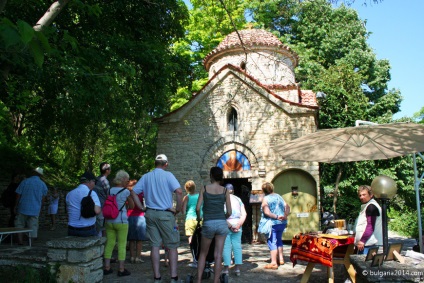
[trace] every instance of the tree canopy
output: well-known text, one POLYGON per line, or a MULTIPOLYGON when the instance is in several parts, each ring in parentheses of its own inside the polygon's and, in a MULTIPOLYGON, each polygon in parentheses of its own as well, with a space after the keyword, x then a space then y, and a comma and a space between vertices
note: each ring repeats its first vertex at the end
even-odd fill
POLYGON ((30 26, 39 19, 33 15, 43 15, 45 7, 51 6, 47 0, 34 5, 27 1, 8 1, 3 11, 1 26, 0 59, 3 74, 1 87, 2 123, 5 135, 2 140, 2 152, 15 151, 17 155, 23 156, 22 150, 32 153, 26 163, 33 165, 41 161, 52 168, 59 168, 65 174, 75 175, 84 170, 93 170, 102 159, 113 159, 115 165, 124 167, 137 176, 151 168, 155 146, 156 132, 151 119, 169 112, 170 97, 180 85, 186 85, 190 67, 188 59, 172 50, 172 44, 185 35, 184 25, 188 18, 187 6, 181 1, 168 0, 155 2, 145 1, 92 1, 88 4, 80 1, 71 1, 66 8, 51 25, 36 33, 30 26), (35 41, 44 49, 42 60, 31 54, 31 40, 35 41))

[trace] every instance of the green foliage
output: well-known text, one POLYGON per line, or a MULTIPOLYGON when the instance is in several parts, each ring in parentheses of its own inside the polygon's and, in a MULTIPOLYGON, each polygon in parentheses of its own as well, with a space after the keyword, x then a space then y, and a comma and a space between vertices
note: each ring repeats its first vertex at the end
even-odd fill
MULTIPOLYGON (((353 219, 353 222, 357 218, 361 205, 361 204, 357 196, 350 192, 348 188, 346 188, 343 193, 338 194, 337 215, 338 219, 347 219, 345 220, 353 219)), ((334 188, 328 187, 321 190, 321 206, 323 211, 327 211, 333 213, 333 204, 334 188)))
POLYGON ((0 49, 0 62, 21 67, 26 64, 30 64, 29 60, 31 56, 35 63, 39 68, 43 63, 45 54, 50 51, 50 46, 46 38, 42 33, 34 31, 34 29, 26 22, 22 20, 18 20, 15 25, 9 18, 3 17, 0 21, 0 36, 1 40, 0 49))
MULTIPOLYGON (((184 26, 188 19, 188 11, 183 2, 178 0, 164 0, 153 3, 144 1, 109 1, 106 6, 103 1, 71 1, 52 25, 36 33, 28 23, 37 21, 52 2, 40 1, 36 5, 29 1, 12 1, 7 2, 4 13, 8 18, 2 17, 0 24, 0 61, 2 70, 0 125, 6 134, 0 140, 6 149, 24 156, 28 168, 37 165, 52 169, 55 175, 51 182, 61 180, 75 185, 76 176, 87 170, 97 171, 98 164, 105 160, 113 164, 116 169, 125 169, 136 178, 150 169, 156 146, 156 129, 151 120, 168 112, 172 104, 171 97, 181 85, 188 85, 187 77, 191 70, 189 57, 178 52, 173 44, 184 36, 184 26)), ((12 171, 14 165, 10 164, 6 171, 12 171)))
POLYGON ((38 269, 31 267, 23 265, 13 266, 2 266, 0 269, 0 276, 3 282, 18 283, 53 283, 57 282, 57 278, 59 266, 57 263, 54 267, 49 265, 43 268, 38 269))
MULTIPOLYGON (((402 235, 415 238, 418 238, 418 219, 416 211, 408 209, 406 210, 400 210, 402 211, 392 209, 388 211, 388 216, 390 220, 388 224, 389 230, 393 230, 397 232, 402 235)), ((424 225, 424 221, 423 223, 420 225, 424 225)))
POLYGON ((414 121, 416 121, 418 123, 423 124, 424 122, 424 107, 422 107, 419 112, 415 113, 414 113, 413 117, 414 121))
POLYGON ((191 0, 192 8, 189 12, 190 14, 189 22, 185 27, 187 31, 185 37, 179 42, 180 46, 184 46, 185 54, 190 57, 192 66, 191 81, 202 80, 208 77, 207 73, 204 68, 202 62, 206 55, 210 52, 230 33, 236 29, 242 29, 246 23, 245 14, 245 5, 243 0, 225 0, 221 1, 209 0, 191 0))

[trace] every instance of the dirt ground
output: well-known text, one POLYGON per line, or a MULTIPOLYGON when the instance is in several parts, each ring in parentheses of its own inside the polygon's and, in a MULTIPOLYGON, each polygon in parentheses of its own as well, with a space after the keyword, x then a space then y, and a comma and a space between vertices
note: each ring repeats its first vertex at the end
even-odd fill
MULTIPOLYGON (((278 270, 265 270, 264 267, 269 261, 269 251, 266 244, 243 244, 243 264, 241 268, 241 274, 238 278, 230 267, 230 272, 228 282, 233 283, 246 282, 277 283, 299 283, 308 262, 299 261, 294 267, 290 260, 291 242, 284 242, 284 254, 285 264, 279 267, 278 270)), ((131 276, 121 277, 117 277, 118 264, 114 263, 110 265, 114 272, 102 278, 104 283, 130 282, 153 283, 153 273, 150 258, 150 247, 148 242, 143 242, 143 250, 142 257, 144 263, 131 264, 129 261, 129 254, 127 251, 127 259, 125 267, 131 272, 131 276)), ((186 282, 187 275, 195 275, 198 270, 187 265, 193 260, 186 237, 181 237, 181 244, 179 250, 178 274, 180 282, 186 282)), ((39 232, 39 238, 34 245, 41 245, 46 241, 54 237, 61 237, 66 236, 66 228, 49 231, 43 228, 39 232)), ((309 282, 318 283, 328 282, 327 277, 327 268, 318 264, 313 270, 309 282)), ((403 250, 411 249, 415 243, 415 239, 409 239, 389 232, 389 242, 393 241, 397 242, 402 241, 404 245, 403 250)), ((343 265, 334 265, 335 283, 343 282, 349 282, 347 273, 343 265)), ((170 282, 169 267, 165 267, 164 256, 164 252, 162 249, 161 254, 161 267, 162 283, 170 282)), ((201 281, 205 283, 213 283, 212 277, 201 281)))

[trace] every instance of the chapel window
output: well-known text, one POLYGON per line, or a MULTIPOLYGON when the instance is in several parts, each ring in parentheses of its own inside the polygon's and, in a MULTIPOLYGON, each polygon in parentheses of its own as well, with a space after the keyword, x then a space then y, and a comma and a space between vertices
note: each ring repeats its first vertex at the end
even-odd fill
POLYGON ((227 121, 228 121, 228 130, 231 131, 236 131, 238 130, 237 117, 237 111, 232 107, 229 113, 227 121))

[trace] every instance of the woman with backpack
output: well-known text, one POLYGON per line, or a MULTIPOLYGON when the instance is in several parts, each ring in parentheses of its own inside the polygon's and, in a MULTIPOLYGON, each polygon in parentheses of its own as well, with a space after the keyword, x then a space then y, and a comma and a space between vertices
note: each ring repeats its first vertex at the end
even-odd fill
POLYGON ((140 201, 136 193, 127 189, 129 181, 129 174, 123 170, 119 170, 116 174, 113 183, 116 185, 110 189, 108 198, 103 208, 103 214, 105 218, 106 237, 107 239, 104 253, 105 265, 103 272, 105 276, 114 272, 110 267, 110 261, 114 247, 117 241, 118 247, 118 253, 119 269, 117 273, 118 276, 126 276, 131 274, 124 266, 126 255, 126 247, 129 224, 128 223, 127 209, 125 205, 127 201, 127 198, 131 197, 137 207, 142 210, 146 210, 144 206, 140 201), (107 218, 108 213, 104 210, 107 209, 111 206, 107 205, 108 200, 118 208, 118 212, 115 218, 107 218))

